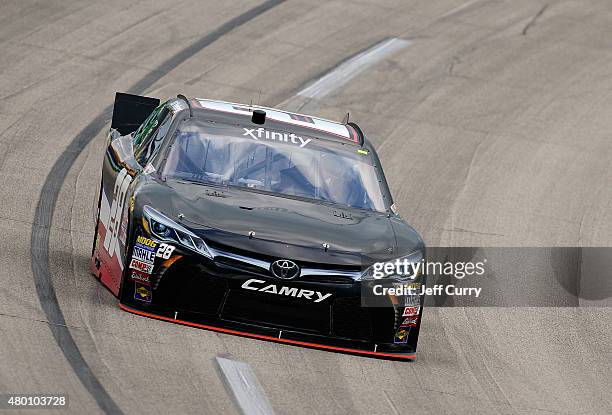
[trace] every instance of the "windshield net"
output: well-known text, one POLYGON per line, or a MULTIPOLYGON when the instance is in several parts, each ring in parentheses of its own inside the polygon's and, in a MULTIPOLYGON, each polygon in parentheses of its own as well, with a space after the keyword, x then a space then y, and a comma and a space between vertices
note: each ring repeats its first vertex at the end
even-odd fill
POLYGON ((187 121, 181 125, 175 134, 175 139, 163 171, 164 177, 210 184, 240 187, 278 194, 329 202, 350 207, 380 211, 385 210, 382 194, 376 173, 369 155, 358 154, 356 149, 337 151, 333 148, 321 148, 312 143, 316 140, 262 128, 254 129, 211 123, 207 125, 187 121))

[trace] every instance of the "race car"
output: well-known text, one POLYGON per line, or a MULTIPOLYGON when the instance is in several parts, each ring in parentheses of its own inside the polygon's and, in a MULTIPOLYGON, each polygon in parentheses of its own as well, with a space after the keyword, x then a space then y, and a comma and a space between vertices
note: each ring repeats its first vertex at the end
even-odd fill
POLYGON ((117 92, 102 170, 90 270, 119 300, 120 308, 135 314, 209 330, 296 345, 394 359, 414 359, 423 309, 420 294, 374 295, 374 286, 425 285, 425 276, 419 272, 375 277, 373 267, 400 261, 423 262, 426 247, 418 233, 398 216, 378 156, 358 125, 346 119, 340 122, 258 106, 203 99, 189 99, 182 95, 162 103, 157 99, 117 92))

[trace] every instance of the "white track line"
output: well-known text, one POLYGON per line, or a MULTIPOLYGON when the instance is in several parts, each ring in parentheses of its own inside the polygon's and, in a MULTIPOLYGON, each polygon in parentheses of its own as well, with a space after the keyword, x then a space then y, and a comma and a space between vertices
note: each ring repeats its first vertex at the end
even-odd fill
POLYGON ((390 38, 378 43, 366 50, 340 64, 334 69, 297 93, 297 95, 309 98, 321 98, 343 85, 359 74, 397 51, 406 47, 412 43, 409 40, 397 38, 390 38))
POLYGON ((442 16, 441 17, 440 19, 442 19, 453 16, 456 14, 469 7, 476 3, 480 2, 482 0, 470 0, 456 7, 448 12, 442 16))
POLYGON ((273 415, 274 412, 268 399, 252 369, 247 363, 223 357, 216 356, 216 360, 223 376, 226 384, 231 391, 241 411, 245 415, 273 415))

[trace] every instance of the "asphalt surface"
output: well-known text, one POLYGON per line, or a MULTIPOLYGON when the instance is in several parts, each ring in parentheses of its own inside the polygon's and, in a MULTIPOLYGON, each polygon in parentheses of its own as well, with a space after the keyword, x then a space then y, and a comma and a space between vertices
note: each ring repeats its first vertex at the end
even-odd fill
POLYGON ((612 413, 612 309, 592 300, 579 307, 427 308, 423 319, 417 362, 392 362, 286 346, 187 328, 121 313, 114 298, 87 271, 93 228, 93 208, 111 102, 116 91, 134 91, 164 98, 178 94, 276 106, 339 120, 348 111, 376 144, 400 212, 432 246, 612 246, 612 146, 610 139, 612 104, 612 5, 607 1, 392 1, 331 1, 213 2, 111 1, 101 2, 4 0, 0 7, 0 227, 0 393, 68 393, 71 413, 238 413, 239 409, 222 380, 214 358, 227 354, 250 365, 276 413, 507 413, 612 413), (407 45, 320 98, 299 95, 303 89, 350 58, 389 37, 408 40, 407 45))

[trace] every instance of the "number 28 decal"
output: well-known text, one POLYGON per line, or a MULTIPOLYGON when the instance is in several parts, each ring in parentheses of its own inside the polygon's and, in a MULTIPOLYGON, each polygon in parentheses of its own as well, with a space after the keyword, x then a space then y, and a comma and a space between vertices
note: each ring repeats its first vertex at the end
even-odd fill
POLYGON ((165 259, 169 259, 175 249, 176 248, 172 245, 164 243, 160 243, 158 250, 157 248, 156 256, 165 259))

